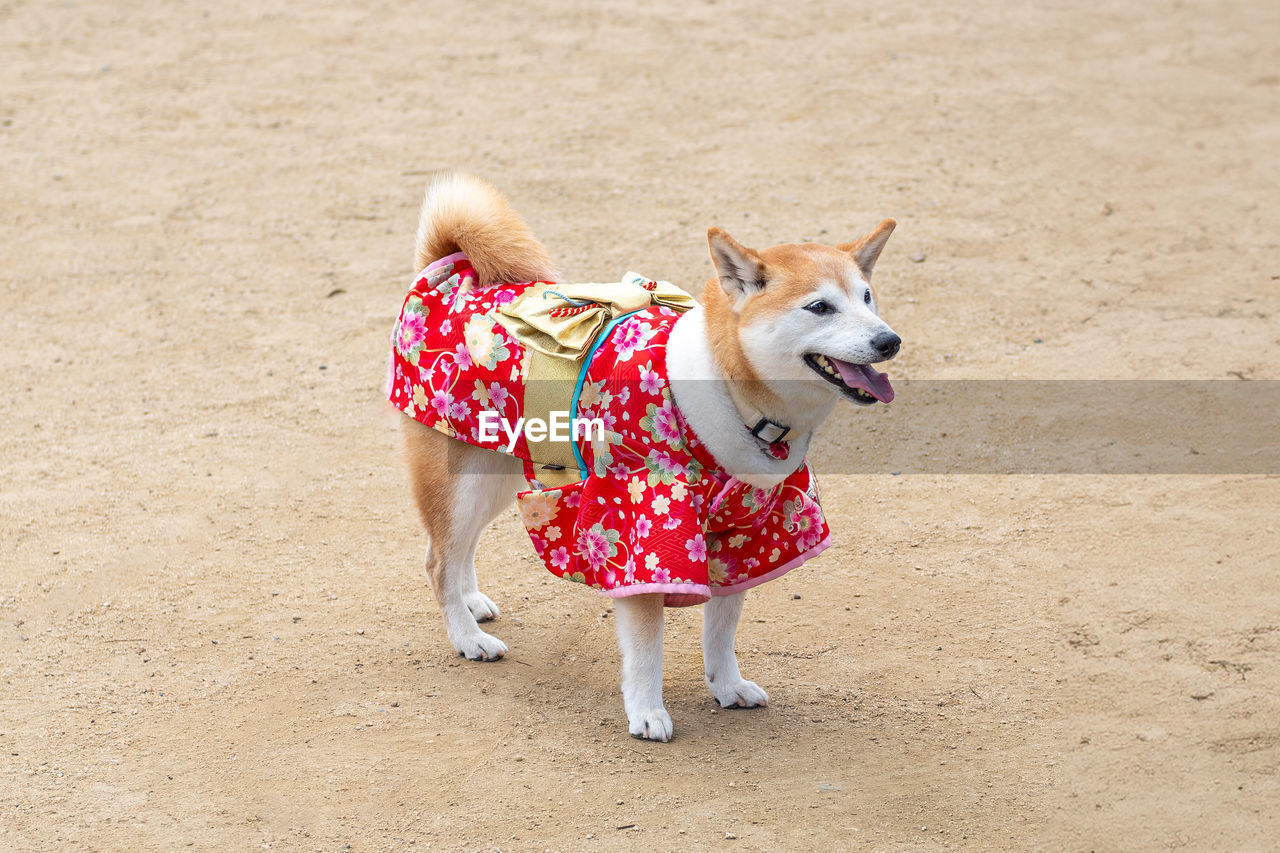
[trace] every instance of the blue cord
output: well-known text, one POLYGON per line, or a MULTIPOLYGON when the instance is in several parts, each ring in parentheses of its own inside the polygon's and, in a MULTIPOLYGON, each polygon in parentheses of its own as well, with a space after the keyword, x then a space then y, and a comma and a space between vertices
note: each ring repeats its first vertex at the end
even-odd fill
POLYGON ((553 290, 547 290, 540 296, 545 300, 549 295, 553 295, 558 298, 575 306, 597 304, 590 300, 580 300, 569 297, 553 290))
MULTIPOLYGON (((571 426, 577 420, 579 409, 579 399, 585 380, 587 372, 598 349, 607 341, 610 335, 619 323, 633 315, 648 309, 647 307, 624 314, 612 320, 601 332, 585 356, 577 378, 571 401, 571 426)), ((589 476, 589 471, 576 441, 571 441, 572 447, 575 459, 584 480, 589 476)))

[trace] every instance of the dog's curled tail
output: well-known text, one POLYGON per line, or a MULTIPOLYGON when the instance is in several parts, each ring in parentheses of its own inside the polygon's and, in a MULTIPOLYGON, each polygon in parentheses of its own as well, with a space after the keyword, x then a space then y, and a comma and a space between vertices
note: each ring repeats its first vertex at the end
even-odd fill
POLYGON ((428 185, 421 210, 416 242, 416 269, 420 271, 442 257, 461 251, 467 255, 477 275, 479 286, 499 283, 558 280, 558 274, 546 251, 511 205, 495 187, 480 178, 460 172, 447 171, 434 174, 428 185))

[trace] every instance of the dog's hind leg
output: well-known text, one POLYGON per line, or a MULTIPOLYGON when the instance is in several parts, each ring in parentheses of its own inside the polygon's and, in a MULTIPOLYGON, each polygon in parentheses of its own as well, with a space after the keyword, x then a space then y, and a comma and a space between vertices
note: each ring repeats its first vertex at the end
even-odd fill
POLYGON ((474 563, 477 545, 485 527, 512 500, 515 492, 524 485, 520 461, 454 440, 415 421, 406 419, 404 427, 410 474, 415 499, 430 540, 426 565, 432 589, 441 607, 449 639, 458 653, 472 660, 498 660, 508 651, 505 643, 479 629, 477 620, 490 620, 498 615, 498 607, 478 589, 474 563))
POLYGON ((768 705, 768 694, 753 682, 743 679, 739 670, 735 648, 736 629, 744 602, 745 593, 712 597, 704 606, 703 632, 702 637, 706 682, 717 702, 724 708, 735 707, 748 708, 768 705))
POLYGON ((616 600, 617 628, 622 658, 622 691, 631 734, 635 737, 666 742, 672 736, 672 721, 663 704, 662 694, 663 620, 663 595, 658 593, 625 596, 616 600))

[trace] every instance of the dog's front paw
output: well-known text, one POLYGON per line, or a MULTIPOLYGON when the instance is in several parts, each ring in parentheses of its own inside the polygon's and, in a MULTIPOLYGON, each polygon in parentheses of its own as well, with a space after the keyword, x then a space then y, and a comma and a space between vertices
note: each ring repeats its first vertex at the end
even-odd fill
POLYGON ((665 708, 658 707, 629 716, 629 733, 636 738, 668 742, 672 736, 673 726, 671 719, 665 708))
POLYGON ((469 634, 459 640, 454 641, 453 645, 460 655, 470 660, 487 661, 495 661, 500 659, 508 652, 508 647, 501 640, 486 633, 477 630, 474 634, 469 634))
POLYGON ((711 689, 715 698, 722 708, 740 708, 763 707, 768 705, 769 699, 766 691, 753 682, 745 680, 740 680, 735 683, 729 684, 710 684, 711 689))
POLYGON ((499 610, 496 604, 487 596, 480 592, 476 592, 465 595, 464 600, 470 612, 477 622, 491 621, 499 616, 499 610))

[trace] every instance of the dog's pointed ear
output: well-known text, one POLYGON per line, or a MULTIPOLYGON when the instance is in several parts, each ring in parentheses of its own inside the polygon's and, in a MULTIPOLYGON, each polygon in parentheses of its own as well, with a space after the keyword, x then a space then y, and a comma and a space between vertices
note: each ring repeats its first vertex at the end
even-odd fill
POLYGON ((837 245, 837 249, 851 254, 864 277, 869 281, 875 264, 886 242, 896 226, 896 220, 889 218, 884 220, 871 232, 855 242, 837 245))
POLYGON ((708 230, 708 241, 712 260, 718 272, 721 288, 737 302, 763 289, 766 281, 766 264, 756 251, 743 246, 721 229, 713 227, 708 230))

